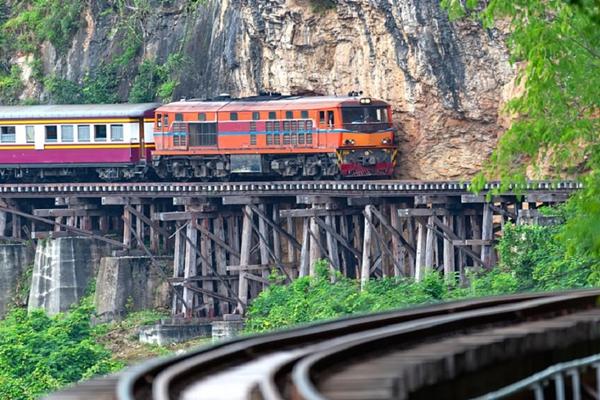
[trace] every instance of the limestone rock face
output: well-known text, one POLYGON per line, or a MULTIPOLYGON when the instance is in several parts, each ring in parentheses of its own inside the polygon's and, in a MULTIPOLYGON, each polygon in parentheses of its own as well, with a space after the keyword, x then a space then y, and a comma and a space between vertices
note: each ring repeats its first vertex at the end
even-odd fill
POLYGON ((95 276, 101 257, 109 253, 109 248, 99 244, 92 239, 79 237, 65 237, 38 242, 36 250, 33 273, 28 306, 29 310, 41 308, 51 315, 68 310, 70 306, 76 303, 84 296, 88 285, 95 276))
POLYGON ((11 303, 19 282, 22 281, 22 276, 25 271, 27 266, 33 261, 33 252, 31 248, 27 246, 18 244, 2 244, 0 247, 0 318, 4 317, 11 303))
MULTIPOLYGON (((366 95, 390 101, 393 106, 399 131, 400 161, 398 177, 420 179, 454 179, 467 178, 477 171, 494 147, 506 123, 498 114, 510 90, 515 73, 509 62, 502 29, 485 30, 478 22, 466 20, 451 23, 437 0, 336 0, 336 9, 314 13, 309 0, 209 0, 203 5, 184 0, 173 0, 155 8, 140 24, 143 45, 136 59, 137 64, 145 58, 165 61, 169 55, 181 51, 186 60, 180 67, 179 82, 173 97, 201 98, 225 92, 237 96, 252 95, 260 91, 291 93, 345 94, 352 90, 362 90, 366 95)), ((121 37, 111 33, 119 18, 106 12, 104 2, 90 2, 91 6, 85 12, 82 27, 75 37, 71 49, 63 56, 47 45, 41 50, 45 72, 81 82, 87 71, 114 57, 121 47, 121 37)), ((132 65, 129 79, 123 80, 119 87, 121 97, 125 100, 137 70, 132 65)), ((35 88, 28 87, 28 94, 35 93, 35 88)))

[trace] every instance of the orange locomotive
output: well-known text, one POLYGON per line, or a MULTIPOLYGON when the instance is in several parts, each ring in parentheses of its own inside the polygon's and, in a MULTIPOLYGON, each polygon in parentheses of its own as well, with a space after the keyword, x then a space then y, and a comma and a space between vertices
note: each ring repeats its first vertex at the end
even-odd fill
POLYGON ((182 101, 163 105, 155 111, 154 136, 157 148, 152 154, 155 171, 162 179, 228 179, 233 174, 269 175, 295 179, 309 179, 378 176, 389 177, 393 172, 397 151, 393 143, 394 134, 390 105, 380 100, 354 97, 330 97, 276 96, 270 95, 233 100, 225 96, 212 101, 182 101))

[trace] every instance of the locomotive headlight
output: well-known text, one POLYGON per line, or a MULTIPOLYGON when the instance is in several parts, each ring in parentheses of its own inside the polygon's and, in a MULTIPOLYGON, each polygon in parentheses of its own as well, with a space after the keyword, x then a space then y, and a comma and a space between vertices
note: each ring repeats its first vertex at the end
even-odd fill
POLYGON ((361 98, 360 100, 360 104, 365 105, 371 104, 372 102, 371 98, 361 98))
POLYGON ((353 139, 347 139, 346 141, 345 139, 345 144, 348 145, 353 145, 355 144, 355 140, 353 139))
POLYGON ((381 143, 384 145, 388 145, 391 144, 391 140, 388 138, 384 138, 381 143))

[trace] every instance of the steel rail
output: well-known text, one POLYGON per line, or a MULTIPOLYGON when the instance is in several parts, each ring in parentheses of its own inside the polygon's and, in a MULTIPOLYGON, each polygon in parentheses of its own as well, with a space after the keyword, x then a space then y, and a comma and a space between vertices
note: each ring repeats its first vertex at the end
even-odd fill
MULTIPOLYGON (((418 181, 389 180, 385 181, 303 181, 202 183, 160 182, 128 183, 63 183, 41 184, 0 184, 0 197, 52 196, 63 195, 91 196, 128 195, 139 195, 155 197, 179 195, 183 196, 188 195, 216 196, 253 194, 258 195, 277 195, 284 196, 313 193, 337 195, 368 195, 372 196, 389 195, 448 194, 470 194, 471 184, 467 182, 451 181, 418 181)), ((569 192, 583 187, 580 183, 573 181, 533 181, 526 184, 509 186, 507 194, 519 194, 533 192, 569 192)), ((498 182, 490 182, 484 186, 483 192, 502 190, 502 185, 498 182)))
POLYGON ((315 377, 352 355, 359 354, 367 354, 386 344, 418 339, 420 341, 438 334, 470 329, 487 325, 525 320, 527 318, 538 317, 570 309, 583 309, 587 307, 596 306, 600 297, 600 289, 583 292, 576 292, 555 296, 518 302, 514 304, 501 305, 494 307, 488 307, 446 315, 434 316, 388 326, 338 338, 327 342, 322 345, 323 349, 303 358, 293 367, 292 374, 293 385, 299 398, 306 400, 322 400, 326 399, 319 391, 315 377))
POLYGON ((168 399, 176 397, 188 383, 206 376, 211 372, 222 370, 232 363, 246 361, 278 350, 317 343, 343 335, 355 334, 362 335, 364 331, 385 327, 394 324, 431 317, 449 315, 461 312, 548 297, 552 293, 531 293, 518 295, 466 300, 425 306, 385 313, 347 318, 342 320, 320 323, 271 334, 246 337, 202 348, 189 354, 149 362, 125 372, 118 384, 117 392, 119 400, 129 400, 147 398, 153 393, 155 399, 168 399))

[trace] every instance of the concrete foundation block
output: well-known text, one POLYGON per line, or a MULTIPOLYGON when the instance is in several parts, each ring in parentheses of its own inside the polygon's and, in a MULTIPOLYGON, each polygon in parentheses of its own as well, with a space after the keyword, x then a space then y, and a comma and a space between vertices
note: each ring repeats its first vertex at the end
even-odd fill
POLYGON ((184 342, 201 337, 210 337, 212 332, 212 326, 210 322, 203 321, 195 322, 194 321, 182 324, 170 324, 166 323, 140 328, 139 341, 143 343, 156 344, 163 346, 171 344, 184 342))
MULTIPOLYGON (((106 257, 102 258, 96 284, 95 304, 98 317, 101 322, 105 322, 122 319, 129 312, 150 309, 165 308, 169 307, 169 287, 160 274, 156 266, 152 266, 152 260, 148 257, 106 257)), ((170 259, 164 259, 168 269, 172 268, 170 259)))
POLYGON ((83 297, 91 280, 95 275, 101 258, 110 252, 110 247, 87 237, 66 237, 39 241, 36 250, 33 274, 28 306, 29 310, 42 308, 51 315, 66 311, 83 297))
POLYGON ((214 321, 212 324, 212 340, 215 341, 225 340, 233 338, 240 334, 244 327, 244 322, 241 316, 237 314, 225 314, 223 320, 224 321, 214 321))
POLYGON ((34 254, 32 248, 28 246, 20 244, 0 244, 0 318, 4 317, 16 294, 16 290, 19 282, 28 265, 32 264, 34 254))

